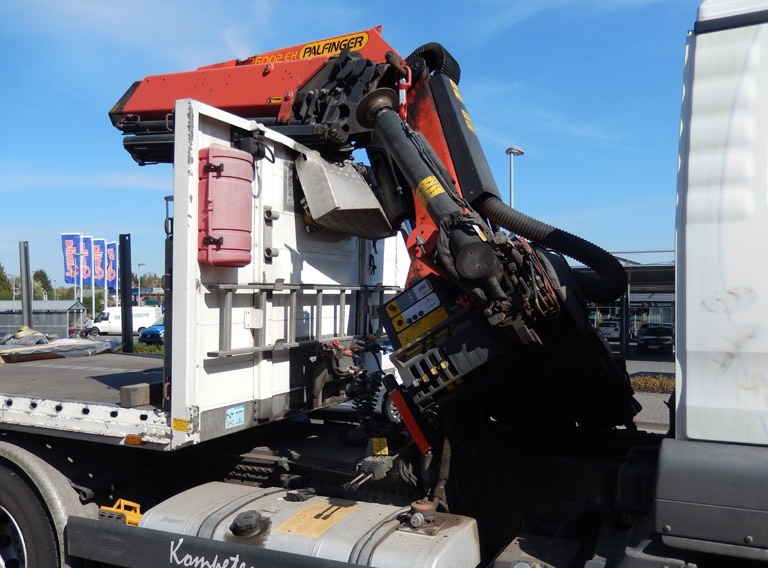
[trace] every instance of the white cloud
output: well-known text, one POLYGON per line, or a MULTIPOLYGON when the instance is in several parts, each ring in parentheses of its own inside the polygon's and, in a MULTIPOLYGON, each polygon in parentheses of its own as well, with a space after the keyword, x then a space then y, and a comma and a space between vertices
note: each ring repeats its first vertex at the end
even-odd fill
POLYGON ((17 26, 26 26, 26 33, 45 37, 48 44, 54 46, 53 55, 63 50, 70 57, 78 57, 77 53, 85 45, 108 53, 111 47, 127 48, 139 60, 151 55, 181 69, 192 68, 208 63, 251 55, 257 47, 257 41, 270 26, 270 2, 262 1, 236 5, 219 0, 200 2, 133 0, 130 5, 99 0, 71 0, 67 2, 52 0, 28 0, 17 4, 11 9, 17 26), (235 25, 229 17, 226 24, 217 25, 218 15, 237 9, 243 14, 235 25))

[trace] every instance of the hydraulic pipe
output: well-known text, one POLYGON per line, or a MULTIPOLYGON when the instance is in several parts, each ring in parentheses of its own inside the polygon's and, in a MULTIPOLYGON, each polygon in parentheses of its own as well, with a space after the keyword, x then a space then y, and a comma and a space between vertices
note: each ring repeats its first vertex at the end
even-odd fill
MULTIPOLYGON (((457 203, 447 192, 433 171, 425 161, 425 157, 416 147, 413 139, 415 135, 402 120, 397 112, 388 106, 379 109, 375 116, 374 129, 382 141, 385 148, 403 173, 416 196, 425 207, 430 217, 437 225, 446 217, 461 210, 457 203)), ((423 145, 428 143, 422 139, 423 145)), ((428 152, 425 147, 424 153, 428 152)))
POLYGON ((387 151, 400 169, 419 200, 438 229, 449 227, 448 237, 450 260, 441 256, 442 264, 465 281, 485 282, 486 294, 495 297, 502 295, 493 280, 498 268, 494 251, 486 240, 482 238, 474 224, 462 218, 467 212, 438 178, 443 177, 438 159, 425 139, 412 131, 393 108, 392 99, 385 94, 374 92, 375 101, 372 108, 373 128, 387 151))

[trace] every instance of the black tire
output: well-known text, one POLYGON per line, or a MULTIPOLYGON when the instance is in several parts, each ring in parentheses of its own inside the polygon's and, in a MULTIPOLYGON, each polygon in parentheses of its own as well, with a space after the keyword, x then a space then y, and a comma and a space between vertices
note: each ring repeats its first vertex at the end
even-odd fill
POLYGON ((93 338, 97 338, 100 336, 100 332, 98 328, 97 327, 93 327, 87 334, 93 338))
POLYGON ((390 422, 398 424, 402 423, 402 418, 399 411, 395 405, 391 397, 385 394, 382 406, 382 413, 386 418, 390 422))
POLYGON ((0 560, 8 568, 57 568, 59 564, 59 556, 55 531, 46 511, 37 495, 19 475, 0 465, 0 560))

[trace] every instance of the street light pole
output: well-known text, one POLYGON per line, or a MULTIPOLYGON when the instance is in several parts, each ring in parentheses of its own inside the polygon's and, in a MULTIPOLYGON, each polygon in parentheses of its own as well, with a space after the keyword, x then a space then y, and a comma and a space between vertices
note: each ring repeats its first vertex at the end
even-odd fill
POLYGON ((509 167, 510 177, 509 183, 510 189, 510 202, 509 204, 511 208, 514 208, 514 170, 513 161, 515 156, 520 156, 524 154, 523 149, 516 147, 510 147, 506 149, 506 154, 509 155, 510 161, 509 167))
POLYGON ((145 266, 145 263, 138 263, 138 286, 137 301, 137 305, 140 306, 141 304, 141 267, 145 266))

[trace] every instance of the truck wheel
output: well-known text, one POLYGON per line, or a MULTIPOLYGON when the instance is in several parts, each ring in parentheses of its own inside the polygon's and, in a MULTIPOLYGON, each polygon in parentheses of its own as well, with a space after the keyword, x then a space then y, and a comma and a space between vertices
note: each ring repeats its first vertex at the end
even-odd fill
POLYGON ((10 568, 55 568, 59 566, 59 558, 54 529, 46 511, 36 494, 18 474, 0 465, 0 565, 10 568))
POLYGON ((390 422, 398 424, 402 422, 402 418, 399 411, 395 405, 391 397, 385 394, 385 399, 382 405, 383 409, 383 413, 386 418, 390 422))
POLYGON ((89 335, 94 338, 98 338, 100 336, 100 332, 98 328, 97 327, 93 327, 89 332, 88 335, 89 335))

